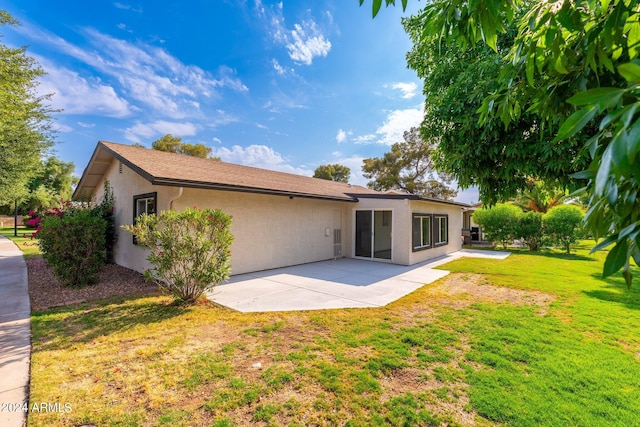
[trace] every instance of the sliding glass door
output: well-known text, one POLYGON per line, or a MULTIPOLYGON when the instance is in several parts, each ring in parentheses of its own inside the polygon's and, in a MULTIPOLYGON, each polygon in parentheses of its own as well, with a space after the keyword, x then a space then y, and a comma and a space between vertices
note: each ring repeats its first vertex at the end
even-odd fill
POLYGON ((388 210, 357 210, 355 222, 355 256, 388 260, 392 260, 392 211, 388 210))

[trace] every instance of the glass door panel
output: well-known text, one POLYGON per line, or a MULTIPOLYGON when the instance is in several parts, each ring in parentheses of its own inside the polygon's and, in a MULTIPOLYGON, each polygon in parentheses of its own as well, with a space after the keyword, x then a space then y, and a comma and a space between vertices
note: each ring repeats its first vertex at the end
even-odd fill
POLYGON ((368 211, 356 211, 355 236, 355 256, 372 258, 372 252, 372 216, 371 211, 367 210, 368 211))
POLYGON ((392 228, 392 211, 374 211, 374 241, 373 245, 374 249, 374 258, 391 260, 392 244, 391 232, 392 228))

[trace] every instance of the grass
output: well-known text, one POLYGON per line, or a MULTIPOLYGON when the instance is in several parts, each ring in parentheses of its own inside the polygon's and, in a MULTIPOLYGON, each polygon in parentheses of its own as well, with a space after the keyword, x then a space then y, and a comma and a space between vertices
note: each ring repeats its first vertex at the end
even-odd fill
POLYGON ((17 237, 14 237, 14 227, 6 227, 0 228, 0 234, 12 240, 19 248, 22 251, 25 258, 41 257, 41 253, 36 239, 32 239, 31 234, 36 230, 28 229, 23 226, 17 226, 17 237))
POLYGON ((526 295, 548 294, 552 302, 544 307, 528 303, 496 302, 489 298, 447 294, 442 279, 384 308, 280 313, 243 314, 202 304, 189 308, 173 307, 165 297, 105 301, 101 303, 56 309, 32 315, 33 344, 31 402, 71 403, 71 413, 33 412, 28 415, 30 426, 79 425, 85 423, 108 426, 169 425, 173 426, 308 425, 476 425, 548 426, 565 425, 635 425, 640 408, 640 273, 634 269, 634 286, 628 291, 621 277, 600 278, 604 252, 590 256, 585 245, 574 254, 516 252, 506 260, 460 259, 441 267, 456 273, 460 280, 482 273, 482 285, 526 295))

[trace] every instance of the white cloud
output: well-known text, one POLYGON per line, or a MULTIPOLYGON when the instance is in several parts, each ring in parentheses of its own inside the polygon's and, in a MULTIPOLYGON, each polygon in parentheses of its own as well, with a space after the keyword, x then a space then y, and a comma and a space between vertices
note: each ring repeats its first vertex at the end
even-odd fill
POLYGON ((138 13, 142 13, 143 9, 141 8, 136 8, 130 5, 117 2, 115 2, 113 3, 114 7, 115 7, 122 10, 129 10, 138 13))
POLYGON ((57 131, 58 132, 68 133, 73 131, 74 129, 69 126, 55 122, 53 122, 52 125, 53 130, 57 131))
POLYGON ((455 201, 465 203, 471 204, 475 203, 479 201, 479 191, 477 187, 474 186, 462 191, 459 190, 457 195, 454 199, 455 201))
POLYGON ((94 49, 82 49, 47 31, 26 23, 16 29, 32 39, 36 39, 100 72, 118 82, 122 92, 127 94, 128 98, 157 114, 173 119, 202 116, 200 105, 205 99, 219 99, 222 88, 243 92, 249 90, 236 75, 234 70, 225 66, 218 68, 216 76, 196 66, 184 64, 164 49, 143 43, 133 44, 89 28, 81 31, 94 49))
MULTIPOLYGON (((283 6, 282 2, 276 4, 268 8, 265 7, 260 0, 256 0, 255 5, 255 14, 266 24, 269 35, 274 42, 286 48, 290 58, 296 62, 308 65, 312 64, 314 58, 319 56, 326 57, 331 49, 331 43, 321 31, 316 23, 313 19, 308 19, 295 24, 291 30, 287 28, 283 14, 283 6)), ((274 68, 281 74, 286 70, 274 62, 274 68)), ((332 16, 329 12, 327 16, 332 23, 332 16)))
POLYGON ((77 122, 77 124, 81 127, 89 129, 95 127, 95 123, 89 123, 81 122, 77 122))
POLYGON ((217 109, 214 116, 208 119, 208 124, 211 128, 215 128, 239 121, 237 117, 222 110, 217 109))
POLYGON ((358 155, 354 155, 345 158, 341 157, 341 153, 337 152, 333 152, 334 158, 330 163, 335 163, 340 164, 346 166, 350 168, 350 173, 349 184, 365 186, 368 181, 362 174, 362 166, 364 158, 358 155))
POLYGON ((270 147, 265 145, 251 145, 247 147, 243 147, 235 145, 230 148, 224 147, 214 148, 212 152, 212 156, 220 157, 222 161, 256 167, 265 169, 281 171, 300 175, 311 176, 313 171, 303 167, 296 167, 289 164, 287 159, 270 147))
POLYGON ((222 143, 221 139, 217 138, 218 137, 214 137, 213 136, 212 141, 217 143, 220 144, 222 143))
POLYGON ((65 68, 59 68, 43 58, 38 58, 39 63, 48 71, 41 79, 41 84, 38 89, 41 94, 55 93, 52 98, 53 108, 62 109, 62 113, 71 114, 87 114, 121 118, 131 114, 132 108, 127 101, 118 95, 113 87, 105 84, 96 78, 86 79, 75 72, 65 68))
POLYGON ((198 129, 196 125, 192 123, 178 123, 159 120, 151 123, 146 123, 146 124, 138 122, 133 126, 124 131, 126 139, 133 142, 148 142, 152 139, 154 140, 164 135, 169 134, 179 137, 192 136, 196 134, 198 129))
POLYGON ((406 109, 404 110, 395 110, 389 113, 384 122, 373 134, 369 134, 357 136, 352 139, 355 144, 380 144, 391 145, 395 143, 404 141, 404 132, 409 130, 413 127, 419 126, 423 119, 423 109, 406 109))
POLYGON ((314 58, 319 56, 326 57, 331 48, 331 43, 319 31, 314 21, 304 21, 300 24, 295 24, 294 28, 291 32, 291 41, 286 45, 290 58, 297 62, 303 63, 307 65, 311 65, 314 58))
POLYGON ((406 109, 404 110, 396 110, 391 112, 383 124, 375 131, 379 138, 378 142, 388 145, 404 141, 403 134, 411 128, 417 126, 419 126, 423 119, 423 109, 406 109))
POLYGON ((335 139, 339 143, 341 143, 345 141, 347 134, 343 129, 339 129, 335 139))
POLYGON ((364 135, 358 136, 353 139, 354 143, 359 144, 369 144, 375 142, 376 136, 375 134, 366 134, 368 135, 364 135))
POLYGON ((402 91, 404 95, 403 94, 402 98, 407 99, 413 98, 416 94, 417 84, 412 82, 406 83, 400 82, 398 83, 394 83, 391 87, 392 89, 396 89, 402 91))

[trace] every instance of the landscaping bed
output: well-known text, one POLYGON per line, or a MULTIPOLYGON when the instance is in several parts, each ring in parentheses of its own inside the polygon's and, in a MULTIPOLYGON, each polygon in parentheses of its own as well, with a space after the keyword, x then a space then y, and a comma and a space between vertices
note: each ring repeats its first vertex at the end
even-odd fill
POLYGON ((149 282, 139 273, 115 264, 107 264, 100 275, 100 281, 95 285, 77 289, 72 288, 61 285, 54 275, 52 270, 41 257, 25 259, 27 264, 29 281, 29 293, 32 311, 41 311, 49 308, 87 302, 113 297, 142 295, 147 296, 159 294, 157 285, 149 282))

